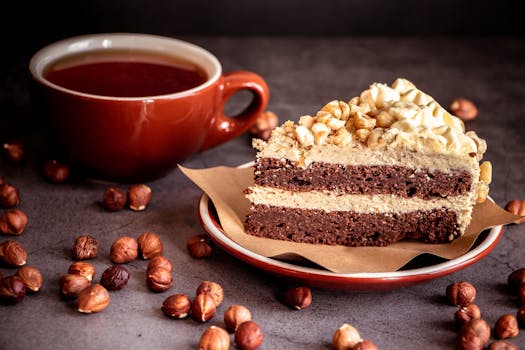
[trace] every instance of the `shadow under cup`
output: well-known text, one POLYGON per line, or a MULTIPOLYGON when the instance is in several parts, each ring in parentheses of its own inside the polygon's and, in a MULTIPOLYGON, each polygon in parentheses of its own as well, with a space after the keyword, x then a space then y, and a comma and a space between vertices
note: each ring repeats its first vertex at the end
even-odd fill
POLYGON ((269 90, 264 80, 257 74, 245 71, 238 71, 224 74, 217 58, 202 48, 177 39, 141 34, 98 34, 67 39, 47 46, 39 51, 32 57, 29 68, 35 82, 34 99, 37 113, 45 116, 55 140, 64 151, 70 164, 86 172, 90 176, 111 181, 130 182, 147 181, 163 176, 194 153, 208 149, 235 138, 248 129, 264 111, 268 102, 269 90), (80 58, 80 62, 89 61, 89 57, 103 57, 105 53, 112 56, 117 52, 121 53, 124 60, 133 61, 138 53, 146 53, 151 57, 175 59, 196 66, 206 77, 198 85, 178 92, 157 94, 149 96, 113 96, 84 91, 51 81, 46 74, 60 62, 66 62, 68 57, 80 58), (223 109, 228 99, 239 90, 250 90, 254 97, 249 106, 242 112, 233 118, 223 114, 223 109))

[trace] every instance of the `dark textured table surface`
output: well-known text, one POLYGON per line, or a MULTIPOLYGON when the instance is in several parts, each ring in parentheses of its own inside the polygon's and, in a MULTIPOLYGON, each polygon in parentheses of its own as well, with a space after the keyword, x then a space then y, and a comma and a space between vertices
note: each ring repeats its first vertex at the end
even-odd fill
MULTIPOLYGON (((184 247, 188 237, 204 232, 197 215, 197 204, 202 192, 176 169, 160 180, 148 183, 154 191, 151 205, 143 213, 126 210, 114 213, 105 212, 99 205, 106 184, 77 177, 63 185, 52 185, 41 177, 41 165, 48 155, 43 123, 30 113, 25 61, 4 67, 0 92, 0 138, 21 137, 27 142, 27 162, 20 166, 0 161, 0 176, 20 189, 22 201, 19 207, 29 216, 29 224, 22 236, 14 238, 25 246, 29 254, 28 265, 40 268, 44 278, 43 290, 13 306, 0 306, 0 349, 187 349, 196 348, 201 333, 210 325, 223 325, 222 316, 228 304, 244 304, 252 310, 254 320, 260 324, 265 334, 262 349, 329 349, 333 333, 343 323, 353 324, 364 337, 373 340, 380 349, 451 349, 457 338, 452 324, 455 307, 447 305, 444 298, 446 286, 455 281, 468 280, 478 288, 477 302, 487 323, 493 325, 501 314, 516 313, 519 304, 506 290, 506 278, 513 270, 525 266, 525 226, 507 225, 499 243, 485 258, 462 270, 419 285, 387 291, 343 291, 313 288, 313 302, 309 308, 292 312, 275 297, 288 284, 279 278, 265 274, 218 249, 209 260, 193 260, 184 247), (132 277, 126 289, 111 294, 111 305, 101 313, 89 315, 78 314, 72 302, 64 302, 58 294, 58 280, 72 262, 69 252, 76 235, 92 234, 100 241, 100 254, 93 262, 99 274, 110 264, 109 249, 115 238, 124 235, 137 236, 145 231, 157 232, 163 240, 166 254, 174 263, 174 283, 170 291, 160 294, 150 293, 145 284, 146 261, 138 260, 128 264, 132 277), (164 317, 159 308, 166 297, 176 292, 192 295, 202 280, 218 281, 225 290, 225 300, 216 317, 202 325, 190 319, 174 320, 164 317)), ((466 124, 489 142, 485 159, 492 162, 494 171, 490 195, 501 207, 514 198, 525 199, 525 179, 523 175, 525 160, 525 43, 522 39, 498 38, 263 38, 188 37, 190 41, 206 47, 221 60, 225 71, 243 69, 256 71, 266 79, 272 93, 268 109, 276 112, 282 121, 315 112, 325 103, 334 99, 349 100, 373 82, 393 82, 396 77, 406 77, 446 107, 454 97, 463 96, 475 101, 479 109, 479 118, 466 124)), ((194 156, 184 164, 190 168, 204 168, 219 165, 235 166, 252 160, 255 154, 247 134, 228 143, 194 156)), ((237 109, 246 99, 242 95, 228 105, 231 110, 237 109)), ((512 341, 525 347, 525 329, 512 341)), ((4 277, 17 270, 1 266, 4 277)))

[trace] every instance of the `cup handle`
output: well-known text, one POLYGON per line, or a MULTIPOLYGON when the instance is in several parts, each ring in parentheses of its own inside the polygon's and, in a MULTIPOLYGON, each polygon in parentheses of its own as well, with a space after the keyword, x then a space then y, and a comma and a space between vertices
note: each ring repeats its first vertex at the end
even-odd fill
POLYGON ((236 72, 225 73, 221 79, 223 80, 220 89, 221 93, 220 102, 218 106, 218 112, 212 124, 200 151, 203 151, 228 141, 238 136, 250 128, 264 111, 268 103, 269 97, 269 89, 263 78, 254 73, 246 71, 234 71, 236 72), (251 91, 255 95, 249 106, 237 116, 231 117, 224 115, 223 108, 230 97, 238 91, 244 89, 251 91))

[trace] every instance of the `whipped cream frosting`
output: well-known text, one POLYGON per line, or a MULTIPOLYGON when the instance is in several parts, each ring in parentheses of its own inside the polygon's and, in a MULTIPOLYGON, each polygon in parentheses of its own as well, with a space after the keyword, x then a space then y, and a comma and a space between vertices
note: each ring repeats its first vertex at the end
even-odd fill
MULTIPOLYGON (((463 122, 440 106, 433 98, 420 90, 412 83, 405 79, 397 79, 391 86, 381 83, 373 83, 369 88, 347 102, 335 100, 328 103, 313 116, 308 115, 300 117, 298 123, 288 121, 274 131, 269 142, 286 146, 287 152, 302 153, 310 153, 316 149, 327 145, 352 149, 370 148, 407 149, 430 155, 437 154, 459 158, 480 160, 486 150, 486 143, 472 131, 466 132, 463 122)), ((254 145, 260 150, 265 149, 265 143, 255 141, 254 145)), ((293 158, 301 158, 298 154, 293 158)))

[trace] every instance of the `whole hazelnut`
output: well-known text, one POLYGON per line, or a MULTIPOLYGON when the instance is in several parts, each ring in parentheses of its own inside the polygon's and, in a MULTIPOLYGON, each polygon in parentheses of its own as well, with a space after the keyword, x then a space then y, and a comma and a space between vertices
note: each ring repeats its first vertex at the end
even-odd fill
POLYGON ((163 268, 159 267, 154 269, 148 270, 147 274, 147 278, 146 282, 149 289, 154 292, 163 292, 171 288, 173 279, 170 270, 163 268))
POLYGON ((0 207, 7 208, 9 208, 17 206, 20 202, 20 198, 18 189, 12 185, 7 183, 4 183, 0 185, 0 207))
POLYGON ((495 335, 498 339, 502 339, 511 338, 517 336, 519 332, 519 328, 518 323, 516 316, 509 314, 505 314, 500 316, 496 322, 494 327, 495 335))
POLYGON ((275 129, 278 123, 278 117, 274 112, 270 111, 266 111, 260 115, 257 119, 254 125, 251 127, 250 132, 251 135, 262 140, 267 141, 269 138, 273 129, 275 129))
POLYGON ((472 303, 464 307, 460 307, 455 313, 454 316, 456 329, 460 330, 462 326, 469 321, 476 318, 481 318, 481 312, 478 306, 477 305, 472 303))
POLYGON ((235 332, 234 338, 236 344, 239 349, 244 350, 251 350, 256 349, 263 343, 264 335, 259 325, 251 320, 250 321, 246 321, 240 324, 235 332))
POLYGON ((377 346, 370 340, 366 339, 364 339, 351 349, 354 350, 377 350, 377 346))
POLYGON ((56 183, 61 183, 65 182, 69 179, 71 171, 69 166, 56 160, 48 160, 44 165, 43 169, 44 175, 49 182, 56 183))
POLYGON ((163 245, 161 239, 155 233, 151 232, 146 232, 141 234, 137 239, 139 250, 144 260, 150 259, 156 256, 162 255, 163 249, 163 245))
POLYGON ((147 267, 147 271, 153 270, 157 268, 162 268, 167 270, 171 272, 172 270, 172 265, 171 261, 163 256, 154 256, 149 262, 147 267))
POLYGON ((465 98, 455 98, 452 102, 449 108, 450 112, 462 120, 467 121, 473 120, 477 116, 478 112, 476 105, 470 100, 465 98))
POLYGON ((83 235, 76 237, 72 250, 72 255, 75 260, 79 260, 90 259, 94 258, 98 255, 99 244, 95 237, 88 235, 83 235))
POLYGON ((102 203, 104 208, 108 211, 114 212, 123 209, 125 205, 127 200, 125 191, 121 189, 114 187, 107 187, 104 192, 103 197, 103 201, 102 203))
POLYGON ((215 326, 211 326, 203 332, 199 341, 199 350, 228 350, 230 345, 230 337, 228 333, 222 328, 215 326))
POLYGON ((490 339, 491 331, 490 327, 485 320, 481 318, 477 318, 472 320, 468 322, 462 327, 460 331, 459 336, 457 347, 458 350, 477 349, 483 349, 490 339))
POLYGON ((128 198, 129 208, 135 211, 141 211, 145 209, 151 200, 152 194, 151 188, 144 184, 134 185, 129 187, 128 192, 128 198))
POLYGON ((173 318, 180 319, 184 318, 188 316, 191 308, 191 300, 187 295, 183 294, 176 294, 170 296, 164 300, 161 309, 164 314, 169 317, 173 318))
POLYGON ((517 346, 514 344, 507 341, 502 340, 498 340, 493 342, 486 348, 489 350, 519 350, 518 346, 517 346))
POLYGON ((0 232, 6 234, 17 235, 21 235, 25 229, 28 222, 28 218, 24 212, 18 209, 11 209, 4 212, 0 219, 0 232))
POLYGON ((464 281, 453 283, 446 288, 446 295, 448 299, 452 305, 459 306, 463 307, 468 305, 474 301, 476 296, 476 290, 474 286, 468 282, 464 281))
POLYGON ((82 261, 79 261, 72 263, 68 269, 68 274, 75 274, 83 276, 87 278, 90 282, 93 280, 95 273, 95 267, 91 264, 87 262, 82 261))
POLYGON ((332 341, 332 345, 335 350, 342 350, 351 349, 363 340, 360 335, 356 328, 350 325, 345 323, 335 332, 332 341))
POLYGON ((311 291, 308 287, 304 286, 300 286, 298 287, 291 288, 285 291, 284 296, 284 301, 289 307, 293 309, 300 310, 306 308, 310 306, 312 300, 312 296, 311 291))
POLYGON ((11 142, 7 142, 3 143, 2 148, 4 157, 8 162, 13 163, 21 163, 24 159, 24 144, 20 141, 9 141, 11 142))
POLYGON ((100 280, 100 284, 110 291, 114 291, 119 290, 123 288, 127 285, 130 275, 129 271, 124 267, 120 265, 114 265, 107 268, 103 273, 100 280))
POLYGON ((15 241, 11 240, 6 240, 0 244, 0 260, 1 260, 8 265, 14 267, 18 266, 22 266, 26 264, 27 257, 27 253, 23 246, 19 243, 15 241))
POLYGON ((85 289, 78 295, 77 304, 77 308, 79 312, 84 313, 93 313, 100 312, 108 306, 110 302, 110 297, 109 293, 101 284, 95 284, 90 286, 85 289))
POLYGON ((216 305, 214 300, 210 294, 203 293, 196 296, 192 303, 191 310, 191 317, 195 320, 201 322, 206 322, 213 318, 216 313, 216 305))
POLYGON ((85 277, 81 275, 75 274, 66 274, 59 279, 59 286, 61 295, 66 298, 73 298, 78 297, 79 293, 91 285, 90 281, 85 277))
POLYGON ((513 293, 517 293, 520 286, 520 285, 525 284, 525 268, 520 268, 516 270, 515 270, 509 275, 507 279, 509 290, 513 293))
POLYGON ((228 330, 235 332, 239 325, 244 322, 251 320, 252 316, 250 310, 244 306, 240 305, 232 305, 224 312, 224 322, 228 330))
POLYGON ((196 291, 196 295, 203 293, 207 293, 211 295, 214 300, 217 307, 222 303, 224 295, 224 292, 222 288, 218 283, 209 281, 203 281, 198 287, 196 291))
POLYGON ((512 200, 507 203, 507 204, 505 208, 506 210, 515 215, 519 215, 523 217, 518 219, 512 223, 517 224, 521 224, 525 222, 525 200, 512 200))
POLYGON ((186 246, 189 253, 192 257, 197 259, 206 258, 210 257, 213 253, 214 249, 214 244, 210 239, 207 234, 201 234, 190 237, 187 241, 186 246))
POLYGON ((138 243, 133 237, 123 236, 119 238, 112 244, 110 252, 112 261, 119 264, 123 263, 127 263, 132 261, 136 259, 138 255, 138 243))
POLYGON ((26 288, 22 280, 18 276, 10 276, 3 278, 0 282, 0 300, 5 303, 10 304, 14 304, 22 301, 24 297, 26 292, 26 288))
POLYGON ((38 269, 33 267, 28 266, 24 266, 18 270, 16 274, 22 281, 26 287, 26 291, 34 293, 38 292, 42 286, 43 280, 41 273, 38 269))

